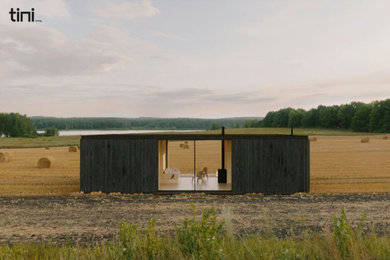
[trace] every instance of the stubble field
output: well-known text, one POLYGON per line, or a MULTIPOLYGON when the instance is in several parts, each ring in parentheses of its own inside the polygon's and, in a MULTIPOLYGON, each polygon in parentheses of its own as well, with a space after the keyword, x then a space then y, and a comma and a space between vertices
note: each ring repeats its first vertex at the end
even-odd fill
MULTIPOLYGON (((0 149, 0 152, 8 152, 12 154, 12 160, 7 163, 0 163, 0 244, 53 242, 54 243, 74 243, 89 244, 93 242, 99 243, 106 240, 112 240, 116 237, 120 220, 144 226, 150 218, 156 217, 159 232, 173 232, 175 224, 181 223, 185 217, 191 216, 189 204, 194 203, 197 209, 208 209, 215 206, 218 217, 229 218, 235 233, 241 235, 252 233, 266 234, 269 232, 282 237, 307 230, 320 231, 332 224, 333 216, 339 214, 341 209, 345 209, 351 221, 355 226, 366 212, 368 224, 380 234, 390 234, 390 218, 387 213, 390 208, 390 140, 383 139, 384 135, 371 135, 369 143, 361 143, 362 136, 317 136, 317 140, 311 142, 311 194, 297 194, 289 196, 263 196, 259 194, 235 195, 180 194, 174 195, 125 195, 117 194, 107 195, 95 193, 88 195, 79 193, 79 152, 68 152, 68 147, 51 147, 49 151, 43 148, 0 149), (38 158, 48 156, 56 158, 51 169, 38 169, 37 164, 38 158)), ((179 144, 170 148, 170 153, 183 152, 179 144)), ((198 151, 214 153, 211 148, 198 151)))
MULTIPOLYGON (((311 141, 311 193, 357 193, 390 192, 390 139, 383 139, 384 135, 369 136, 369 143, 361 143, 362 136, 317 136, 317 141, 311 141)), ((0 152, 7 152, 12 154, 12 160, 7 163, 0 163, 0 196, 29 196, 66 195, 77 194, 79 190, 79 170, 80 156, 79 152, 68 152, 68 147, 52 147, 48 150, 41 148, 0 149, 0 152), (49 156, 55 159, 52 169, 38 169, 37 164, 38 159, 45 156, 49 156)), ((205 165, 212 169, 219 166, 220 160, 219 142, 198 142, 197 147, 197 171, 205 165)), ((191 144, 188 150, 180 148, 179 144, 173 143, 169 148, 169 156, 181 159, 186 156, 180 165, 180 160, 172 161, 175 166, 185 169, 187 164, 191 166, 193 154, 191 144)))

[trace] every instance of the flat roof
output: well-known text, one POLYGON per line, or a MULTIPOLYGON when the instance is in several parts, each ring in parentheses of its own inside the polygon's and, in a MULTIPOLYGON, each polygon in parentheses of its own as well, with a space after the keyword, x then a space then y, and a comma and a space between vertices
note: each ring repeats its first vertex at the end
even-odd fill
POLYGON ((222 136, 221 134, 185 134, 187 133, 169 134, 162 133, 160 134, 121 134, 99 135, 93 135, 81 136, 82 139, 88 139, 86 140, 95 139, 146 139, 169 140, 219 140, 226 139, 224 140, 241 139, 306 139, 309 137, 306 135, 292 135, 270 134, 226 134, 222 136))

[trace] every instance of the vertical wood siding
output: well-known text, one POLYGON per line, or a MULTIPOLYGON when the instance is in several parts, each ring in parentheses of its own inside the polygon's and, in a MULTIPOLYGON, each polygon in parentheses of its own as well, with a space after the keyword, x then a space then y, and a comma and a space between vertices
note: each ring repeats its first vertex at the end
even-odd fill
MULTIPOLYGON (((286 136, 280 137, 266 137, 228 139, 232 140, 231 160, 232 164, 232 193, 260 192, 267 194, 289 194, 297 192, 310 192, 310 144, 308 138, 298 138, 286 136)), ((80 190, 86 192, 101 191, 107 193, 112 192, 135 193, 139 192, 150 193, 158 192, 158 138, 136 138, 81 138, 80 165, 80 190)))
POLYGON ((234 193, 247 192, 259 192, 267 194, 289 194, 297 192, 309 192, 310 188, 310 145, 308 139, 282 138, 284 139, 270 138, 262 139, 234 139, 232 145, 232 179, 233 177, 232 190, 234 193))
POLYGON ((149 139, 81 139, 80 167, 80 189, 85 192, 100 191, 107 193, 112 192, 120 192, 127 193, 144 192, 149 193, 158 191, 158 147, 157 140, 149 139))

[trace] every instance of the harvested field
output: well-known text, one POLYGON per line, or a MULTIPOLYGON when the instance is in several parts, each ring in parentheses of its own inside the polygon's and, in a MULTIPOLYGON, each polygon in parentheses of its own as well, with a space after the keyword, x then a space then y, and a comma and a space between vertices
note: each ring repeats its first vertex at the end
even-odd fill
MULTIPOLYGON (((115 239, 121 218, 128 222, 145 226, 150 218, 156 217, 158 230, 164 234, 173 232, 175 224, 181 223, 182 219, 191 215, 189 204, 193 202, 198 210, 216 207, 218 217, 230 218, 235 233, 242 235, 249 233, 272 233, 280 237, 303 232, 307 229, 318 231, 331 225, 333 220, 333 215, 339 215, 341 208, 345 208, 347 216, 355 225, 366 212, 368 227, 373 226, 379 234, 390 234, 390 215, 386 213, 390 208, 390 141, 380 136, 370 136, 370 143, 361 143, 362 136, 321 136, 315 142, 311 142, 311 194, 299 194, 288 196, 236 195, 232 196, 195 194, 161 195, 111 195, 97 194, 87 195, 79 193, 79 153, 68 153, 68 147, 52 147, 49 151, 43 148, 25 149, 1 149, 0 152, 12 152, 13 158, 12 162, 0 164, 0 244, 49 242, 63 244, 67 242, 85 244, 115 239), (42 157, 55 157, 55 167, 48 169, 38 169, 37 160, 42 157), (372 192, 388 192, 381 194, 376 194, 372 192), (342 195, 334 193, 350 193, 342 195)), ((169 151, 184 151, 179 143, 169 151)), ((215 153, 215 151, 200 148, 200 151, 215 153)), ((210 158, 205 155, 204 160, 210 158)))
MULTIPOLYGON (((370 135, 370 143, 361 143, 362 136, 319 136, 316 142, 311 142, 311 193, 345 193, 378 192, 390 192, 390 140, 383 139, 384 135, 370 135)), ((47 195, 68 195, 79 190, 79 153, 68 153, 68 147, 52 147, 49 151, 42 148, 22 149, 1 149, 0 152, 11 152, 14 158, 10 163, 0 163, 0 196, 24 196, 47 195), (47 156, 55 158, 55 167, 48 169, 38 169, 37 164, 38 159, 47 156)), ((208 147, 201 148, 202 141, 197 147, 198 164, 197 168, 201 169, 206 165, 211 169, 218 166, 220 161, 219 148, 219 142, 203 142, 208 147), (214 159, 219 161, 215 164, 214 159)), ((177 152, 180 159, 188 150, 188 158, 194 156, 190 149, 183 149, 178 141, 170 147, 170 156, 177 152)), ((179 165, 181 160, 171 162, 179 165)), ((191 148, 191 142, 188 142, 189 148, 191 148)))
POLYGON ((227 219, 227 226, 231 225, 235 234, 244 235, 252 233, 267 234, 273 234, 279 237, 283 237, 304 232, 308 229, 317 232, 332 225, 334 215, 339 216, 342 207, 353 226, 357 225, 365 212, 367 216, 365 232, 369 232, 373 227, 379 235, 389 235, 390 229, 390 215, 386 213, 390 210, 390 194, 361 194, 339 195, 301 194, 289 196, 233 195, 228 196, 196 194, 192 195, 179 194, 174 196, 162 195, 128 195, 124 196, 116 195, 94 196, 90 195, 55 197, 4 197, 0 199, 0 244, 48 242, 58 244, 74 243, 83 244, 99 243, 115 239, 121 219, 145 227, 151 217, 155 217, 157 228, 161 234, 167 234, 174 231, 174 225, 182 223, 184 217, 191 217, 190 203, 194 204, 200 216, 200 210, 215 207, 217 217, 227 219))
POLYGON ((67 195, 72 192, 79 191, 79 153, 68 153, 68 147, 53 147, 49 150, 41 148, 16 149, 0 150, 0 151, 10 151, 13 155, 13 160, 8 163, 4 163, 0 164, 0 196, 24 196, 47 195, 67 195), (47 168, 39 169, 37 165, 38 160, 43 157, 55 158, 55 166, 51 168, 47 168))
POLYGON ((361 143, 362 136, 349 137, 343 136, 322 136, 315 142, 311 142, 311 192, 316 193, 339 193, 362 192, 390 192, 390 144, 389 140, 385 140, 381 134, 377 136, 370 136, 370 142, 366 143, 361 143))

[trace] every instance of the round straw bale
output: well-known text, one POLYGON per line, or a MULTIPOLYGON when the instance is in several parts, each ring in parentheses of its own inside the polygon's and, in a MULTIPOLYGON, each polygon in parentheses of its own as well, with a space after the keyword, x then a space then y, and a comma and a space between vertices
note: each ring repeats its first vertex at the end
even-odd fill
POLYGON ((317 137, 310 137, 309 140, 313 142, 317 141, 317 137))
POLYGON ((368 143, 370 141, 369 137, 365 137, 361 139, 361 143, 368 143))
POLYGON ((53 167, 54 158, 50 157, 43 157, 38 160, 38 168, 49 168, 53 167))
POLYGON ((385 140, 389 139, 388 138, 388 136, 386 135, 382 138, 385 140))
POLYGON ((70 152, 77 152, 78 150, 77 146, 70 146, 68 150, 70 152))
POLYGON ((45 147, 45 150, 50 150, 50 147, 45 147))
POLYGON ((80 150, 80 146, 78 144, 77 149, 80 150))
POLYGON ((7 152, 0 152, 0 162, 10 162, 12 158, 11 154, 7 152))

